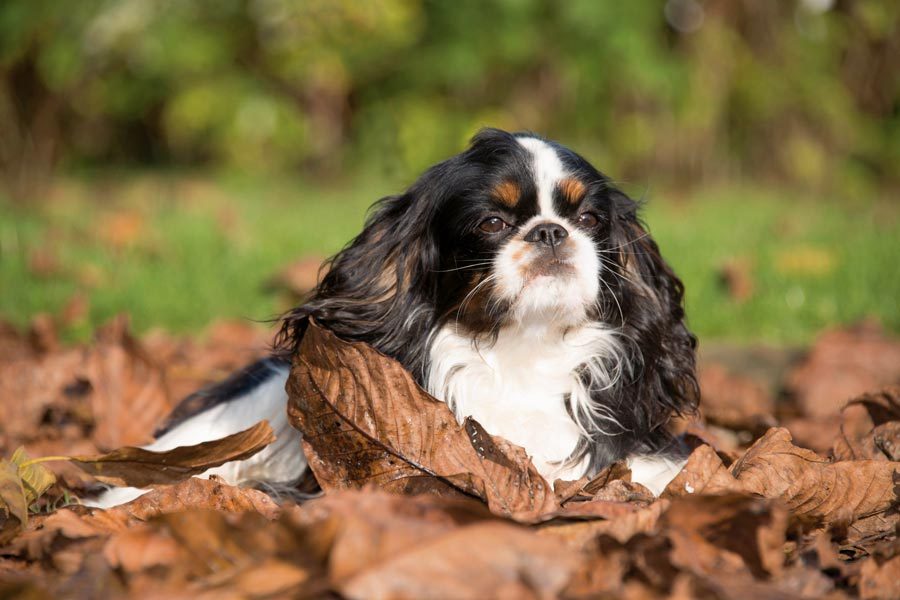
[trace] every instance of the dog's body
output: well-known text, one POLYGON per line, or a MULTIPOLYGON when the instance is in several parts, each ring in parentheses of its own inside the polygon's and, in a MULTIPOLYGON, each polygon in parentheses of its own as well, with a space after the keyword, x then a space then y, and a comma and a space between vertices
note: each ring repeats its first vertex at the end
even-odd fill
MULTIPOLYGON (((695 340, 683 323, 682 287, 635 216, 637 205, 576 153, 531 135, 488 130, 479 133, 468 150, 428 170, 405 194, 381 200, 359 236, 333 258, 320 284, 307 302, 285 316, 277 343, 278 355, 198 394, 186 405, 200 408, 183 412, 150 448, 164 449, 221 437, 268 418, 279 434, 279 442, 247 461, 227 464, 211 471, 232 482, 290 483, 307 469, 297 434, 285 419, 287 359, 298 348, 310 316, 345 339, 363 341, 399 361, 429 393, 446 402, 460 420, 472 416, 490 432, 524 447, 546 479, 577 479, 621 458, 630 460, 634 477, 658 493, 678 469, 678 448, 666 426, 672 415, 694 409, 698 396, 694 368, 695 340)), ((121 502, 137 492, 106 496, 104 503, 121 502)))

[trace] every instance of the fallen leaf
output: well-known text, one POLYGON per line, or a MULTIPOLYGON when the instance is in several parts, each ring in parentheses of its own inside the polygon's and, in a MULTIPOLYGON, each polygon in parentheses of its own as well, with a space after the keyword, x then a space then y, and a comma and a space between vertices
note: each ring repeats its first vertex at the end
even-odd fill
POLYGON ((720 284, 725 290, 730 298, 736 302, 741 303, 745 302, 753 296, 754 290, 754 282, 752 272, 752 263, 744 257, 730 259, 722 264, 718 270, 718 276, 720 284))
POLYGON ((568 553, 561 542, 540 536, 522 527, 502 522, 483 522, 453 530, 425 544, 415 545, 397 553, 375 568, 364 570, 336 586, 341 594, 349 598, 370 599, 374 598, 415 599, 435 596, 436 592, 445 597, 470 598, 555 598, 568 581, 577 564, 577 556, 568 553))
POLYGON ((770 498, 777 498, 784 502, 793 515, 824 522, 849 521, 888 511, 897 504, 894 477, 900 469, 900 464, 887 461, 874 461, 870 460, 831 462, 810 451, 793 445, 791 434, 784 428, 773 428, 754 444, 732 467, 731 472, 739 481, 744 490, 770 498))
POLYGON ((597 491, 593 497, 592 501, 601 501, 623 503, 630 503, 640 506, 647 506, 657 498, 650 490, 641 484, 624 480, 618 479, 612 481, 608 484, 597 491))
POLYGON ((761 384, 754 380, 731 372, 719 364, 709 364, 699 370, 699 380, 701 391, 701 406, 703 414, 707 420, 718 425, 734 429, 744 429, 754 431, 770 427, 775 423, 773 415, 775 408, 774 399, 761 384))
POLYGON ((18 467, 15 463, 0 459, 0 545, 4 544, 16 536, 21 529, 28 523, 28 506, 18 467))
POLYGON ((763 499, 736 494, 707 496, 692 496, 675 499, 660 520, 659 526, 672 544, 671 558, 673 564, 699 575, 715 575, 740 574, 749 571, 756 579, 779 575, 783 568, 785 535, 788 519, 787 511, 782 506, 763 499))
POLYGON ((900 460, 900 421, 891 421, 877 426, 873 431, 873 437, 874 445, 891 461, 896 461, 900 460))
POLYGON ((85 360, 83 377, 92 386, 91 403, 96 424, 92 436, 98 447, 105 449, 148 443, 152 440, 151 434, 155 426, 169 411, 171 406, 163 369, 148 353, 141 343, 131 335, 127 318, 121 315, 96 332, 96 340, 85 360))
POLYGON ((161 534, 148 526, 130 528, 111 538, 103 547, 103 556, 111 567, 122 569, 126 572, 136 572, 159 566, 169 566, 185 558, 182 553, 177 543, 171 536, 161 534))
POLYGON ((886 429, 881 429, 881 446, 875 440, 875 432, 877 428, 900 422, 900 387, 895 386, 873 393, 866 393, 850 401, 841 411, 840 435, 834 442, 832 453, 839 460, 883 459, 892 457, 882 446, 887 446, 894 439, 886 429))
POLYGON ((46 354, 58 351, 60 347, 59 336, 56 324, 52 316, 46 313, 39 313, 32 318, 28 330, 28 338, 31 345, 39 354, 46 354))
POLYGON ((76 456, 69 459, 101 482, 121 486, 146 487, 154 485, 175 483, 230 461, 246 459, 260 451, 276 439, 267 421, 262 421, 248 429, 219 439, 190 446, 182 446, 165 452, 156 452, 136 447, 125 447, 103 455, 94 457, 76 456))
POLYGON ((113 513, 141 520, 147 520, 157 515, 198 508, 229 513, 256 512, 269 519, 274 519, 280 512, 279 507, 271 497, 258 490, 227 485, 215 476, 208 479, 193 477, 179 483, 156 488, 128 503, 105 511, 95 511, 95 514, 113 513))
POLYGON ((365 344, 344 342, 311 321, 287 382, 289 419, 304 435, 304 449, 319 483, 325 491, 375 484, 391 491, 406 493, 462 493, 482 498, 494 512, 524 520, 534 520, 559 508, 552 487, 539 475, 523 450, 501 439, 490 436, 472 420, 461 426, 446 405, 425 393, 397 362, 380 354, 365 344))
POLYGON ((718 494, 740 490, 740 485, 725 466, 715 450, 710 446, 703 444, 694 449, 684 467, 666 487, 660 495, 664 498, 673 498, 683 496, 706 494, 718 494))
POLYGON ((837 414, 847 401, 873 389, 900 383, 900 341, 885 334, 879 326, 871 323, 863 323, 857 326, 829 331, 819 336, 806 359, 789 374, 786 381, 787 391, 794 396, 805 415, 817 417, 837 414))
POLYGON ((21 481, 25 496, 26 502, 29 506, 33 503, 51 487, 56 481, 56 477, 43 465, 39 463, 35 463, 29 464, 30 458, 21 446, 13 454, 10 460, 18 469, 18 476, 21 481))
POLYGON ((877 553, 871 559, 863 561, 860 571, 859 589, 860 597, 864 600, 894 600, 900 597, 900 554, 885 557, 877 553))

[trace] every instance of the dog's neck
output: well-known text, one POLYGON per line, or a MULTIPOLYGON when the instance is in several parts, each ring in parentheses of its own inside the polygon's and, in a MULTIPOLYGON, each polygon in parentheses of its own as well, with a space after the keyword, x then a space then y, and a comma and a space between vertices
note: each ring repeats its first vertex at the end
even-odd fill
POLYGON ((431 394, 448 404, 460 422, 470 415, 490 433, 501 436, 525 449, 542 475, 550 481, 557 479, 576 479, 587 473, 590 461, 588 456, 572 457, 580 439, 604 434, 603 423, 608 424, 610 435, 615 434, 616 422, 591 400, 599 389, 614 383, 622 366, 620 341, 614 330, 594 323, 566 329, 555 329, 551 326, 511 327, 501 329, 495 340, 477 340, 451 323, 437 331, 431 342, 425 385, 431 394))

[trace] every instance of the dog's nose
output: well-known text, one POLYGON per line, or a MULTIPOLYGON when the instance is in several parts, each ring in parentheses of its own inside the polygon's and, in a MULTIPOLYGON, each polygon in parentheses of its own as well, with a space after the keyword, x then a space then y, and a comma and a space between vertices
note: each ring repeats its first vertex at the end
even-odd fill
POLYGON ((555 223, 540 223, 532 229, 524 236, 524 240, 528 242, 542 243, 551 247, 554 247, 561 243, 568 235, 568 231, 560 225, 555 223))

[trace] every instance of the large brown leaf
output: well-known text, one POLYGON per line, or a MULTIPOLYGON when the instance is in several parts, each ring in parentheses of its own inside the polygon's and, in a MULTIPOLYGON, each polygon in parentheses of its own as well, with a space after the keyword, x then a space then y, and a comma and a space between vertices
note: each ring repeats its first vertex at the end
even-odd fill
POLYGON ((260 451, 276 439, 268 422, 262 421, 248 429, 219 439, 190 446, 184 446, 163 452, 156 452, 134 447, 123 447, 107 454, 94 457, 70 457, 72 461, 100 481, 120 486, 144 487, 178 482, 230 461, 246 459, 260 451))
POLYGON ((732 467, 732 474, 740 481, 742 489, 771 498, 779 498, 787 505, 793 515, 826 522, 850 521, 885 512, 897 505, 895 479, 900 471, 900 464, 888 461, 875 461, 871 460, 832 462, 811 451, 793 445, 791 435, 785 428, 773 428, 750 448, 732 467))
POLYGON ((374 484, 394 492, 411 493, 430 491, 439 493, 460 492, 482 498, 494 512, 527 521, 556 510, 558 505, 551 486, 539 475, 522 448, 487 434, 474 420, 460 426, 446 405, 427 394, 397 362, 380 354, 366 344, 344 342, 328 331, 310 323, 287 384, 289 399, 288 411, 292 424, 303 432, 305 450, 317 479, 325 491, 374 484))

